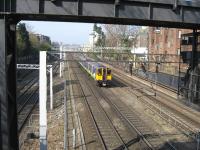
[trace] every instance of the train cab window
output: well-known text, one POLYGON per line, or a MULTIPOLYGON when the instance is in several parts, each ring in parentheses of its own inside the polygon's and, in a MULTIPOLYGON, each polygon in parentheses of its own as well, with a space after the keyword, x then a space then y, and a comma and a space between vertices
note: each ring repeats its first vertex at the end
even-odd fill
POLYGON ((100 67, 97 71, 97 74, 100 75, 102 74, 102 69, 100 67))
POLYGON ((103 75, 107 74, 106 73, 106 69, 104 67, 103 69, 103 75))
POLYGON ((111 70, 107 68, 107 75, 111 75, 111 70))

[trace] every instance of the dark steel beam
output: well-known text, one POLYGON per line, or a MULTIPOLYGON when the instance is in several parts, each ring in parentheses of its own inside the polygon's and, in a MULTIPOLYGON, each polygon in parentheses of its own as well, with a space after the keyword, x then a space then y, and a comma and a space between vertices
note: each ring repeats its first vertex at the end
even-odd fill
MULTIPOLYGON (((155 26, 163 27, 176 28, 195 29, 200 29, 200 24, 185 23, 177 22, 158 21, 144 20, 136 19, 118 18, 112 18, 106 17, 108 18, 102 17, 83 16, 59 15, 52 15, 34 14, 17 14, 19 15, 13 14, 8 14, 9 17, 17 19, 18 21, 23 20, 45 21, 50 21, 69 22, 75 22, 94 23, 115 24, 132 25, 136 25, 155 26)), ((3 15, 0 14, 0 19, 3 15)))
POLYGON ((78 22, 91 22, 124 24, 132 24, 143 25, 156 26, 190 28, 199 28, 200 24, 200 1, 194 0, 190 2, 182 0, 117 0, 52 0, 12 0, 6 1, 0 1, 0 15, 11 15, 20 19, 31 20, 45 20, 62 21, 66 21, 70 20, 78 22))
POLYGON ((8 113, 10 121, 8 126, 9 128, 10 134, 10 149, 18 149, 18 130, 17 123, 18 125, 17 118, 17 112, 16 105, 17 107, 16 96, 16 26, 17 22, 16 21, 9 18, 6 25, 7 25, 7 31, 6 35, 7 43, 7 81, 8 98, 9 114, 8 113), (13 140, 15 139, 16 141, 13 140), (15 125, 17 126, 14 126, 15 125))
POLYGON ((0 138, 0 149, 3 149, 3 146, 5 149, 9 149, 8 147, 9 145, 8 140, 9 142, 8 135, 8 126, 7 107, 7 91, 6 86, 7 88, 6 79, 6 53, 5 48, 6 50, 5 33, 5 20, 1 19, 0 22, 0 57, 0 114, 1 118, 0 127, 1 131, 0 138))
POLYGON ((0 149, 5 150, 12 150, 18 149, 18 138, 17 123, 16 102, 16 67, 15 36, 15 27, 16 23, 12 23, 9 19, 3 18, 5 19, 0 19, 0 115, 1 119, 0 120, 0 128, 1 132, 0 137, 0 149))

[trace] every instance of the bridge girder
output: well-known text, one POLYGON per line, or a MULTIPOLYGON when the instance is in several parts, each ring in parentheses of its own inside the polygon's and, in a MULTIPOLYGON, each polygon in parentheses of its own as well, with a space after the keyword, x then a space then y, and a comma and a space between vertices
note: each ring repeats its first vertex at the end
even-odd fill
POLYGON ((63 21, 86 22, 112 23, 125 24, 133 24, 155 26, 177 27, 186 28, 200 28, 200 3, 198 0, 194 0, 190 2, 186 0, 134 0, 27 0, 13 0, 7 1, 0 1, 0 16, 6 15, 20 19, 29 20, 42 20, 63 21))

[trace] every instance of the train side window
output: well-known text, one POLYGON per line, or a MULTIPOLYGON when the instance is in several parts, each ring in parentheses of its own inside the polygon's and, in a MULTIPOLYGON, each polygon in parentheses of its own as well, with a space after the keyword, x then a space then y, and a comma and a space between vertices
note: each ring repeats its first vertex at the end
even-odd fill
POLYGON ((102 74, 102 69, 100 67, 97 71, 97 74, 100 75, 102 74))
POLYGON ((111 70, 109 69, 107 69, 107 75, 111 75, 111 70))

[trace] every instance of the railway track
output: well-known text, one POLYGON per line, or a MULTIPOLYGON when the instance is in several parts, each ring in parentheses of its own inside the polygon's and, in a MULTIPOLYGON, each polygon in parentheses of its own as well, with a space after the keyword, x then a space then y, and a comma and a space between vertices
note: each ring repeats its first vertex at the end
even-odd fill
POLYGON ((21 99, 23 99, 23 97, 26 97, 26 94, 29 93, 31 88, 35 85, 38 80, 38 78, 35 78, 33 79, 28 82, 27 83, 21 90, 18 90, 18 94, 19 93, 17 97, 19 105, 21 103, 21 99))
POLYGON ((199 124, 197 120, 193 118, 189 118, 189 112, 191 112, 192 116, 197 115, 197 113, 194 113, 186 109, 181 108, 181 106, 180 106, 175 103, 171 101, 165 101, 165 97, 161 96, 163 95, 159 93, 155 93, 151 92, 154 90, 150 89, 151 90, 146 89, 144 92, 143 88, 145 88, 140 84, 127 77, 123 76, 119 73, 120 74, 115 75, 115 78, 124 84, 128 86, 127 90, 131 93, 138 97, 138 99, 141 102, 148 108, 159 115, 159 116, 165 120, 173 126, 182 132, 182 133, 191 138, 195 141, 197 140, 198 134, 199 129, 197 128, 199 124), (197 125, 195 126, 189 122, 193 122, 197 125))
MULTIPOLYGON (((30 129, 36 128, 38 127, 33 127, 33 125, 29 124, 27 124, 29 120, 29 119, 33 113, 38 113, 39 92, 38 79, 39 81, 38 71, 29 72, 32 74, 30 75, 26 75, 26 78, 24 78, 28 81, 25 81, 22 83, 20 95, 16 98, 18 98, 17 105, 18 125, 19 141, 19 145, 20 149, 24 149, 24 142, 27 138, 27 133, 29 133, 30 132, 30 129), (30 125, 32 126, 29 126, 30 125)), ((55 65, 53 69, 55 75, 58 69, 58 65, 55 65)), ((18 91, 20 91, 19 88, 18 91)))
POLYGON ((17 79, 19 80, 17 81, 20 81, 29 76, 31 72, 35 71, 33 70, 23 70, 19 69, 21 70, 17 70, 18 77, 21 77, 17 79), (23 72, 25 73, 20 73, 23 72))
POLYGON ((17 107, 17 113, 20 113, 23 109, 24 107, 30 100, 38 91, 39 88, 37 86, 36 88, 31 90, 32 91, 27 92, 27 94, 20 99, 20 102, 18 102, 17 107))
POLYGON ((34 109, 38 103, 39 99, 39 95, 38 90, 28 101, 27 99, 26 105, 23 106, 18 113, 18 132, 20 133, 25 125, 28 119, 32 113, 34 109))
POLYGON ((138 135, 139 140, 143 140, 145 144, 147 144, 150 149, 160 149, 161 144, 163 147, 163 143, 165 143, 165 149, 169 149, 176 150, 176 148, 169 142, 164 138, 157 132, 153 130, 150 126, 146 125, 144 121, 140 118, 137 112, 133 109, 128 108, 127 105, 123 104, 120 100, 116 100, 113 93, 109 91, 109 92, 105 89, 99 89, 99 91, 103 96, 106 101, 111 105, 109 106, 113 106, 116 111, 123 118, 124 118, 126 124, 128 124, 138 135))
MULTIPOLYGON (((101 99, 96 96, 96 100, 99 104, 98 103, 99 107, 102 107, 100 103, 99 103, 102 99, 102 97, 117 114, 118 116, 123 122, 130 130, 130 132, 131 132, 136 135, 137 133, 137 138, 136 138, 132 141, 130 141, 124 140, 124 144, 123 148, 129 149, 127 148, 132 145, 135 142, 141 142, 144 146, 145 144, 144 149, 158 149, 161 144, 165 143, 164 147, 166 148, 164 149, 171 149, 175 150, 176 148, 169 142, 157 133, 152 130, 151 129, 150 127, 146 126, 144 122, 140 119, 136 112, 127 108, 125 104, 124 106, 120 101, 116 101, 117 98, 112 95, 109 95, 109 93, 102 90, 104 88, 98 88, 99 89, 94 91, 95 88, 97 88, 95 85, 90 85, 92 84, 88 81, 86 81, 86 83, 90 89, 91 93, 93 93, 93 95, 101 95, 101 99)), ((125 136, 124 134, 119 131, 118 130, 119 135, 122 139, 123 140, 125 136)), ((92 101, 91 99, 88 104, 91 107, 95 106, 93 105, 95 104, 91 104, 91 100, 92 101)), ((96 115, 95 119, 100 117, 97 115, 96 115)), ((107 141, 107 139, 103 137, 104 141, 107 141)), ((97 110, 96 106, 92 109, 97 110)), ((105 108, 100 108, 103 109, 105 108)))
MULTIPOLYGON (((172 114, 171 112, 167 112, 167 113, 164 111, 161 112, 159 108, 158 110, 158 107, 151 107, 154 106, 154 103, 152 102, 151 101, 149 105, 149 102, 145 100, 142 100, 146 107, 150 109, 155 112, 156 111, 160 113, 161 115, 160 117, 167 121, 168 122, 178 130, 181 131, 181 130, 184 131, 184 130, 186 131, 181 133, 177 133, 181 135, 183 134, 184 137, 188 136, 194 140, 198 135, 199 134, 196 134, 197 129, 193 127, 195 126, 191 126, 186 123, 186 121, 183 121, 182 118, 176 116, 176 114, 172 114), (168 119, 164 119, 167 118, 168 116, 168 119)), ((156 91, 154 91, 156 89, 152 89, 149 92, 148 90, 144 92, 143 89, 143 87, 141 87, 141 84, 136 83, 131 80, 129 80, 125 79, 128 81, 124 82, 126 81, 123 82, 126 86, 128 82, 130 85, 132 81, 133 83, 133 85, 128 87, 127 89, 131 90, 130 91, 134 90, 140 93, 139 95, 136 94, 132 92, 134 94, 138 97, 140 97, 140 98, 145 96, 148 97, 153 100, 154 98, 152 97, 157 96, 162 96, 162 93, 161 95, 156 91), (153 90, 153 92, 156 92, 151 95, 152 94, 152 90, 153 90), (135 86, 132 86, 134 85, 135 83, 135 86), (150 92, 151 94, 149 94, 150 92)), ((166 141, 164 146, 166 150, 167 149, 176 149, 176 147, 170 142, 168 142, 168 139, 162 136, 165 136, 162 134, 163 135, 156 134, 152 134, 159 137, 158 140, 161 139, 163 139, 163 141, 166 141)), ((151 145, 155 145, 155 147, 157 147, 155 143, 150 140, 150 143, 154 143, 151 145)), ((120 109, 120 105, 119 103, 119 107, 120 109)), ((168 137, 170 134, 169 135, 166 134, 168 137)), ((124 78, 124 77, 125 76, 121 77, 124 78)), ((193 140, 192 144, 194 142, 193 140)), ((106 99, 105 97, 104 99, 106 99)), ((110 105, 112 105, 111 103, 110 105)), ((188 111, 190 111, 189 109, 188 111)), ((126 114, 125 112, 124 114, 126 114)), ((103 96, 103 93, 102 94, 103 96)), ((195 113, 194 114, 195 116, 195 113)))
MULTIPOLYGON (((38 71, 33 71, 35 72, 29 72, 33 74, 31 75, 26 75, 27 77, 29 76, 29 78, 25 78, 27 79, 27 82, 24 82, 22 87, 19 90, 18 88, 18 93, 20 90, 20 95, 18 95, 17 100, 17 105, 18 123, 18 132, 20 133, 22 130, 33 111, 35 107, 38 103, 39 99, 39 89, 38 82, 39 78, 38 75, 38 71), (32 78, 31 80, 29 79, 32 78), (36 79, 35 77, 36 75, 36 79)), ((58 69, 58 65, 55 65, 53 69, 56 73, 58 69)))
POLYGON ((191 121, 194 123, 192 126, 196 125, 197 128, 200 124, 200 121, 198 117, 200 114, 199 112, 195 111, 188 107, 183 105, 178 102, 174 102, 176 101, 172 98, 168 97, 164 94, 160 92, 159 92, 155 89, 151 88, 147 88, 140 83, 137 82, 127 77, 118 74, 114 76, 121 82, 128 86, 130 88, 129 91, 134 92, 132 91, 137 91, 140 93, 134 93, 136 95, 139 97, 141 96, 145 96, 149 98, 152 102, 157 103, 162 106, 168 108, 166 109, 170 110, 184 118, 188 120, 186 121, 191 121), (149 94, 151 93, 152 95, 149 94))
POLYGON ((25 125, 28 119, 35 107, 38 103, 39 99, 39 93, 38 81, 37 83, 38 78, 34 79, 33 78, 32 82, 29 82, 30 85, 27 85, 28 88, 18 97, 17 106, 18 122, 18 132, 20 133, 25 125))
MULTIPOLYGON (((36 70, 32 70, 28 72, 24 75, 19 76, 21 77, 17 77, 20 78, 16 80, 18 81, 17 84, 18 84, 17 93, 20 93, 18 92, 23 93, 24 93, 25 90, 28 89, 27 86, 30 85, 30 84, 36 82, 34 80, 30 80, 36 76, 38 76, 38 71, 36 70)), ((21 69, 20 71, 22 71, 21 69)), ((23 71, 25 71, 24 69, 23 71)))
MULTIPOLYGON (((171 101, 169 102, 174 104, 172 105, 179 105, 178 107, 184 107, 184 108, 185 109, 191 113, 195 115, 199 115, 199 114, 195 112, 186 106, 185 107, 183 105, 180 106, 179 101, 177 104, 177 100, 171 97, 169 99, 169 96, 164 93, 160 92, 159 91, 158 93, 156 89, 154 89, 156 92, 156 96, 159 97, 161 97, 167 99, 167 101, 171 101), (176 100, 176 104, 175 102, 176 100)), ((132 82, 134 82, 134 84, 142 88, 147 89, 146 86, 147 85, 143 85, 138 81, 134 81, 134 79, 130 79, 129 77, 122 73, 118 71, 114 71, 115 75, 117 74, 121 81, 122 78, 127 78, 125 79, 132 82)), ((177 93, 177 90, 172 89, 164 85, 157 83, 156 84, 158 84, 153 86, 155 87, 158 85, 158 86, 163 88, 167 90, 172 92, 177 93)), ((154 82, 151 80, 149 80, 145 78, 139 76, 135 76, 145 81, 147 81, 152 84, 152 88, 154 83, 155 84, 155 81, 154 82)), ((132 88, 134 88, 133 84, 131 85, 129 81, 129 83, 128 82, 126 82, 123 81, 123 83, 125 83, 127 86, 127 84, 128 83, 128 86, 130 86, 132 88)), ((200 111, 199 109, 198 111, 200 111)))
POLYGON ((90 114, 96 130, 98 136, 101 142, 102 148, 106 150, 107 149, 128 149, 128 148, 120 135, 118 130, 116 129, 107 113, 104 109, 99 102, 100 97, 96 95, 92 88, 89 86, 87 86, 87 89, 81 86, 85 84, 88 85, 90 84, 87 82, 83 83, 83 79, 82 81, 78 80, 78 77, 76 73, 75 74, 76 78, 80 83, 81 91, 84 95, 85 99, 85 103, 90 114), (94 96, 91 98, 86 98, 89 93, 90 95, 90 93, 94 96))

